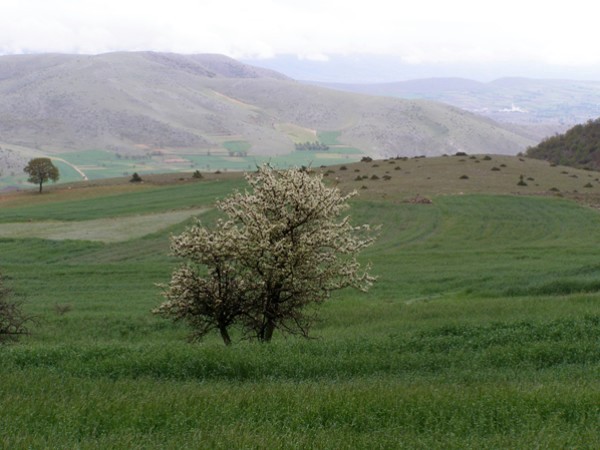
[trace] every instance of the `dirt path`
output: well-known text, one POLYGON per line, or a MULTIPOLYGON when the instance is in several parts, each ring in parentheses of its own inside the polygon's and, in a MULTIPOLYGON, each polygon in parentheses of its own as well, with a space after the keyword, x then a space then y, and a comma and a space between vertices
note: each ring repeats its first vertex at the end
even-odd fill
POLYGON ((73 164, 61 158, 53 157, 50 159, 62 162, 67 165, 71 167, 80 174, 83 180, 85 181, 89 180, 87 176, 83 171, 73 164))

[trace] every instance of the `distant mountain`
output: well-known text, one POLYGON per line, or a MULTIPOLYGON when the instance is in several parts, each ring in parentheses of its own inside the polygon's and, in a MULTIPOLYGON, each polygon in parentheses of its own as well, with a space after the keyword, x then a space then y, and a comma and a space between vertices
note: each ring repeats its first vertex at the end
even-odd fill
POLYGON ((430 78, 390 83, 372 84, 354 84, 312 83, 321 86, 351 92, 411 99, 425 99, 442 102, 484 116, 508 126, 536 140, 564 131, 574 125, 600 116, 600 81, 548 80, 520 78, 504 78, 485 83, 462 78, 430 78))
POLYGON ((117 53, 93 56, 49 54, 51 55, 0 56, 0 141, 48 152, 97 148, 117 150, 132 150, 138 147, 157 148, 168 147, 207 148, 213 145, 209 136, 213 134, 229 134, 227 126, 231 126, 233 135, 242 131, 244 111, 205 85, 212 79, 268 79, 274 81, 288 81, 287 77, 272 71, 248 66, 221 55, 195 55, 189 56, 145 52, 141 53, 117 53))
POLYGON ((529 79, 588 80, 600 80, 600 64, 567 66, 558 64, 545 64, 535 61, 508 62, 504 61, 464 62, 442 62, 408 61, 398 55, 390 54, 364 54, 353 52, 349 54, 323 54, 299 56, 295 54, 279 54, 266 58, 242 59, 245 63, 278 71, 298 80, 308 80, 320 82, 355 84, 391 83, 404 80, 456 77, 481 81, 487 81, 516 76, 529 79))
POLYGON ((596 170, 600 170, 600 118, 596 120, 574 126, 565 133, 548 138, 543 141, 535 147, 530 147, 527 151, 527 155, 534 158, 546 160, 556 164, 565 165, 581 168, 588 168, 596 170))
POLYGON ((489 120, 441 103, 419 100, 404 100, 344 92, 300 83, 274 71, 251 66, 221 55, 185 55, 144 52, 102 54, 96 56, 49 54, 0 57, 0 145, 33 154, 52 154, 91 149, 101 149, 125 155, 162 151, 172 154, 200 152, 224 151, 228 142, 242 142, 250 155, 272 155, 293 152, 295 141, 316 139, 320 131, 335 132, 338 143, 374 156, 417 155, 437 155, 456 152, 514 154, 534 143, 531 139, 489 120))

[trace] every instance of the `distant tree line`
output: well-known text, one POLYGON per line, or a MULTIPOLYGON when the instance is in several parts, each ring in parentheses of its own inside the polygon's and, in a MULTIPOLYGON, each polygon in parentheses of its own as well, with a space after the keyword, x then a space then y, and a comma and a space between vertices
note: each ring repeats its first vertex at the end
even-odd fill
POLYGON ((248 152, 244 150, 242 151, 240 151, 228 150, 228 155, 231 157, 246 157, 248 154, 248 152))
POLYGON ((318 141, 310 142, 306 141, 308 142, 300 143, 296 143, 295 145, 295 149, 299 151, 325 151, 329 150, 329 146, 318 141))
POLYGON ((140 155, 126 155, 128 154, 123 155, 119 153, 115 153, 115 157, 118 159, 133 160, 148 160, 152 159, 150 154, 140 155))
POLYGON ((555 164, 572 166, 581 168, 600 169, 600 119, 590 120, 584 124, 578 124, 567 131, 563 134, 559 134, 545 139, 536 146, 528 148, 526 153, 529 157, 546 160, 555 164))

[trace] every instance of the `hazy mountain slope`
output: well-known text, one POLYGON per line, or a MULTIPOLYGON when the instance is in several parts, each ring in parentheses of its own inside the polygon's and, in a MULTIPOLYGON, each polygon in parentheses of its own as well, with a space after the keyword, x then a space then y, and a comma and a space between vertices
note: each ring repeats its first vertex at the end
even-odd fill
POLYGON ((263 110, 284 121, 299 124, 304 127, 322 130, 340 130, 342 142, 364 149, 369 153, 382 156, 401 155, 438 155, 458 151, 512 154, 522 150, 532 141, 516 134, 486 119, 449 106, 438 103, 417 100, 413 101, 345 93, 306 85, 284 83, 274 84, 265 80, 240 80, 234 83, 219 80, 209 82, 220 92, 249 104, 260 104, 263 110))
POLYGON ((262 69, 253 69, 227 58, 216 55, 190 57, 149 53, 123 53, 94 56, 40 55, 38 65, 36 57, 24 57, 24 65, 19 71, 19 57, 0 57, 0 91, 2 98, 0 105, 0 135, 4 141, 50 150, 59 149, 105 148, 118 149, 140 145, 153 148, 172 147, 208 148, 212 145, 206 134, 233 134, 240 131, 234 122, 245 118, 239 107, 230 105, 202 86, 202 81, 214 77, 270 77, 274 80, 286 79, 281 75, 262 69), (227 129, 223 123, 233 124, 233 130, 227 129), (5 58, 10 61, 5 70, 5 58))
POLYGON ((505 124, 511 124, 523 134, 529 134, 532 139, 539 139, 565 130, 570 126, 600 116, 600 82, 592 81, 552 80, 517 78, 504 78, 485 83, 459 78, 429 78, 391 83, 371 84, 350 84, 314 83, 318 85, 347 91, 412 99, 427 99, 446 103, 484 116, 505 124))
POLYGON ((374 155, 435 155, 460 150, 472 152, 516 153, 534 142, 480 117, 440 104, 352 94, 301 84, 275 72, 246 65, 221 55, 185 55, 138 52, 105 54, 96 56, 68 55, 32 55, 0 57, 0 144, 32 149, 47 154, 88 149, 103 149, 123 153, 146 152, 156 150, 195 152, 224 151, 223 143, 231 139, 249 142, 251 154, 279 154, 293 151, 295 138, 281 125, 292 124, 313 133, 317 131, 339 131, 341 143, 374 155))

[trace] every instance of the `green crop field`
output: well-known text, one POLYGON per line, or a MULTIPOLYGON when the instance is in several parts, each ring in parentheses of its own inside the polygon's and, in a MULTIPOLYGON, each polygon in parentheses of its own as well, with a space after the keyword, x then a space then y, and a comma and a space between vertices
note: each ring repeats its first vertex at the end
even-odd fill
POLYGON ((532 192, 511 193, 522 169, 544 189, 546 181, 564 192, 599 174, 563 170, 513 158, 498 161, 443 159, 398 161, 402 172, 387 162, 357 163, 330 174, 343 189, 360 188, 350 210, 353 222, 381 225, 379 240, 361 258, 371 262, 378 279, 368 294, 340 291, 322 306, 312 340, 276 336, 270 345, 238 340, 228 348, 214 335, 197 344, 187 342, 188 328, 150 314, 162 300, 157 283, 166 283, 176 262, 168 253, 168 235, 182 231, 196 213, 209 225, 214 219, 213 201, 245 186, 239 178, 205 179, 195 182, 182 181, 85 185, 64 189, 56 187, 39 196, 34 190, 0 197, 0 270, 7 285, 37 319, 31 335, 0 349, 0 449, 46 448, 81 449, 238 448, 422 448, 600 448, 600 212, 569 199, 532 192), (108 222, 121 225, 117 239, 83 239, 77 228, 98 234, 108 222), (505 178, 490 180, 494 192, 486 191, 477 174, 488 175, 489 165, 502 163, 505 178), (366 180, 367 190, 352 179, 361 172, 383 175, 390 168, 393 180, 366 180), (31 231, 48 223, 63 233, 48 239, 31 231), (431 204, 404 203, 416 190, 429 196, 431 204), (445 175, 450 187, 435 194, 445 175), (147 218, 144 231, 132 218, 147 218), (457 177, 469 168, 467 184, 457 177), (413 186, 429 177, 432 184, 413 186))

